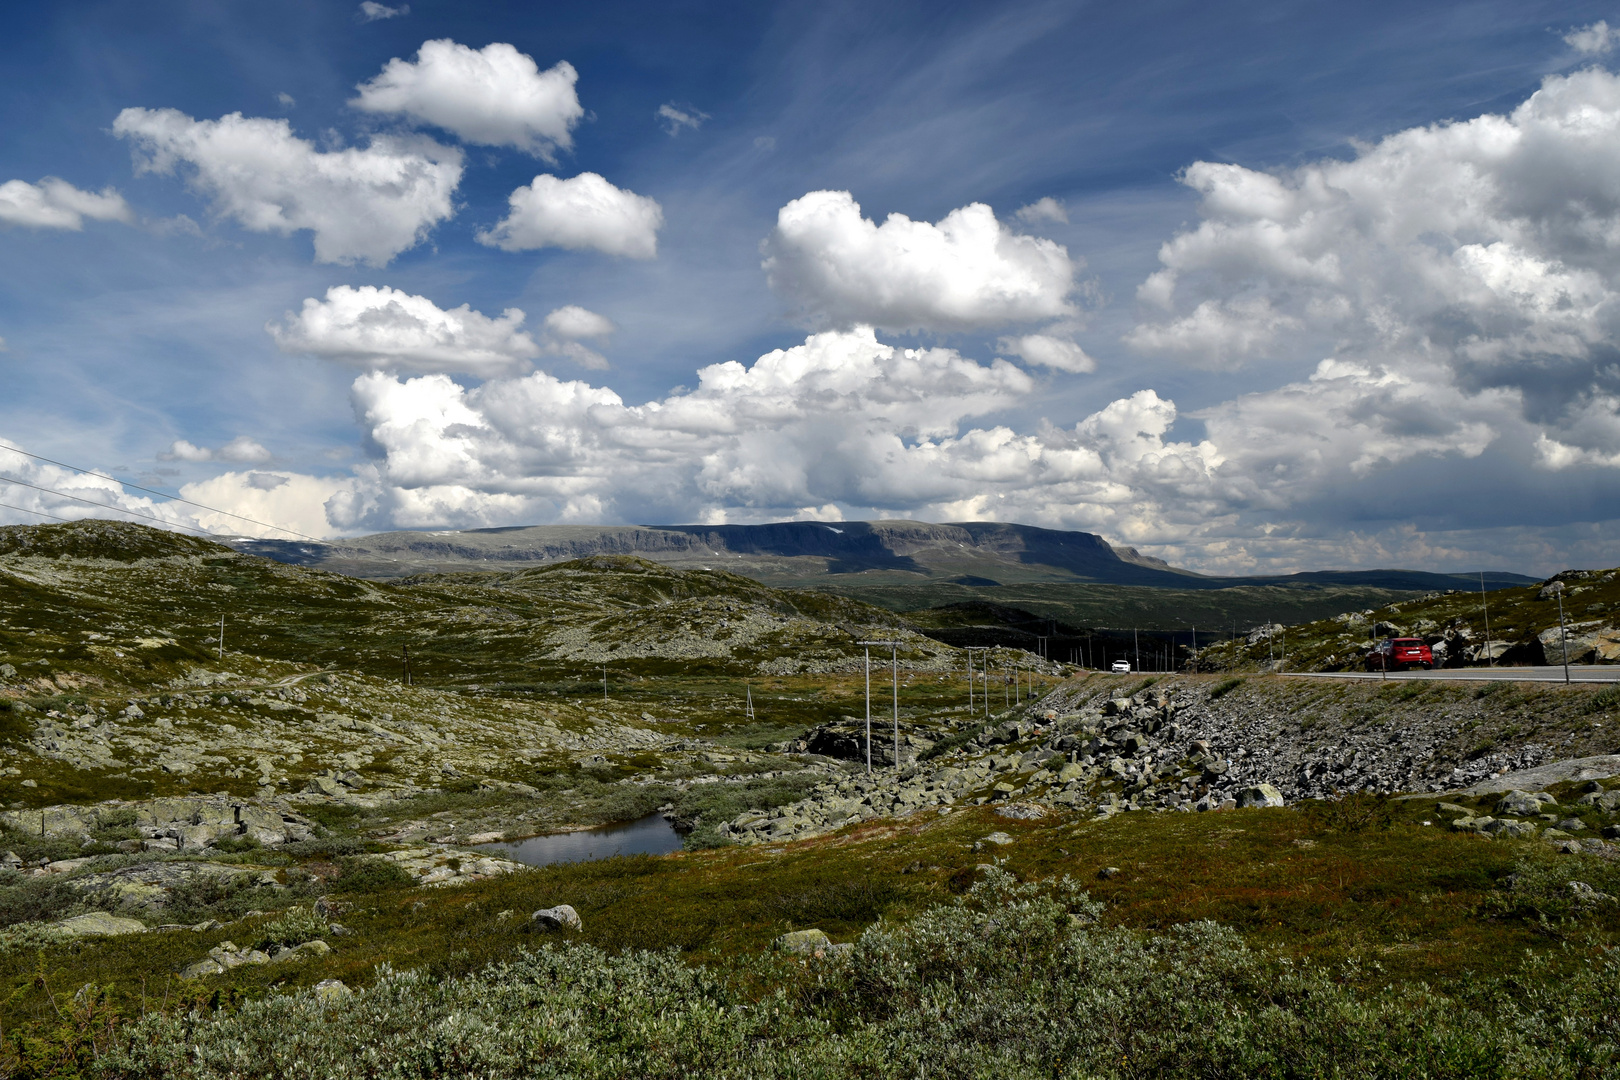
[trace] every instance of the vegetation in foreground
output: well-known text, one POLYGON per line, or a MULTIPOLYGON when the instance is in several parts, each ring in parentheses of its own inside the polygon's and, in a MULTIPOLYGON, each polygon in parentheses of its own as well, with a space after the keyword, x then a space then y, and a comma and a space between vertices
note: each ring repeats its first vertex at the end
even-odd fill
POLYGON ((1218 813, 1009 820, 986 808, 876 823, 803 843, 553 866, 449 889, 408 888, 387 880, 345 886, 342 847, 299 849, 310 882, 296 909, 323 895, 331 952, 292 966, 259 965, 191 981, 173 974, 222 941, 263 942, 299 919, 219 910, 224 926, 12 949, 0 955, 6 1076, 623 1075, 641 1057, 653 1074, 753 1075, 1266 1076, 1608 1076, 1615 1070, 1613 947, 1620 939, 1620 865, 1598 855, 1563 855, 1538 842, 1492 841, 1447 830, 1434 801, 1357 798, 1344 802, 1218 813), (856 946, 849 958, 795 959, 770 950, 778 934, 813 927, 856 946), (585 929, 563 942, 530 932, 527 913, 562 902, 578 909, 585 929), (356 996, 316 986, 339 978, 356 996))
MULTIPOLYGON (((1252 948, 1233 930, 1202 921, 1147 935, 1098 925, 1103 907, 1066 879, 1047 886, 1020 884, 1006 870, 991 868, 961 901, 935 905, 907 924, 870 926, 845 956, 758 956, 709 967, 689 967, 671 952, 610 953, 585 944, 545 945, 461 978, 387 970, 358 995, 331 988, 247 1002, 236 1009, 171 1011, 107 1032, 91 1067, 100 1076, 185 1078, 346 1076, 621 1077, 997 1076, 1002 1077, 1596 1077, 1610 1073, 1620 1051, 1620 1022, 1610 1006, 1620 988, 1620 962, 1596 953, 1551 982, 1533 961, 1503 978, 1464 982, 1445 992, 1417 986, 1361 987, 1354 970, 1299 963, 1252 948)), ((93 1016, 101 997, 93 988, 77 1007, 93 1016)))

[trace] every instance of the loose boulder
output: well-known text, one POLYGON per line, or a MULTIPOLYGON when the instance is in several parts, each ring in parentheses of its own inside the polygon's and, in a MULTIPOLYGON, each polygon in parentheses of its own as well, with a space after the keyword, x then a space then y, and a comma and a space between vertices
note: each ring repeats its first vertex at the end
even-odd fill
POLYGON ((74 936, 113 936, 144 932, 148 927, 137 919, 114 916, 103 912, 92 912, 59 921, 56 925, 59 929, 74 936))
POLYGON ((774 940, 773 947, 778 950, 808 955, 825 955, 832 946, 832 942, 824 932, 818 929, 807 929, 783 934, 774 940))
POLYGON ((535 911, 530 918, 530 924, 533 929, 547 932, 558 931, 578 931, 582 929, 582 921, 573 907, 565 903, 551 908, 535 911))
POLYGON ((1271 784, 1262 783, 1244 789, 1240 794, 1237 801, 1240 808, 1255 807, 1284 807, 1287 803, 1280 791, 1271 784))
POLYGON ((1496 814, 1508 816, 1528 816, 1540 813, 1544 806, 1556 805, 1556 799, 1545 791, 1529 792, 1515 790, 1507 793, 1497 804, 1496 814))

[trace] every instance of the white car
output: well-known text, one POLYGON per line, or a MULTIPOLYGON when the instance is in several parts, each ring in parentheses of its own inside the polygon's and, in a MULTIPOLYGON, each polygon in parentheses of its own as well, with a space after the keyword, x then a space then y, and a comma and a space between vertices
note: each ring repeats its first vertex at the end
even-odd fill
POLYGON ((1131 672, 1131 667, 1129 661, 1123 660, 1118 660, 1113 662, 1111 669, 1111 673, 1122 674, 1127 674, 1131 672))

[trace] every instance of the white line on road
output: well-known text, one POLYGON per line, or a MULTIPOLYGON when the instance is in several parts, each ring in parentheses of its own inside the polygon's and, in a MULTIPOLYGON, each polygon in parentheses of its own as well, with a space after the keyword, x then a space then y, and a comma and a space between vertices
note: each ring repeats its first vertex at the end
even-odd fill
MULTIPOLYGON (((1388 672, 1387 680, 1489 681, 1565 682, 1563 666, 1544 667, 1448 669, 1388 672)), ((1569 682, 1620 683, 1620 666, 1573 666, 1569 668, 1569 682)), ((1278 673, 1290 677, 1359 680, 1384 680, 1386 675, 1376 672, 1292 672, 1278 673)))

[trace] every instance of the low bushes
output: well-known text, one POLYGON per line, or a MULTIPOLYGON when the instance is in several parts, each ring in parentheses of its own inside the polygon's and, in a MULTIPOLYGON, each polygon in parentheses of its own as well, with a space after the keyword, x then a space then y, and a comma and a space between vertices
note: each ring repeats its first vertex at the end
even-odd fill
POLYGON ((1355 974, 1282 960, 1248 947, 1232 930, 1201 922, 1150 935, 1097 926, 1099 907, 1065 880, 1052 889, 1020 884, 1004 871, 989 869, 965 898, 933 908, 902 928, 881 923, 863 933, 849 956, 815 959, 770 954, 714 967, 687 966, 671 953, 609 954, 587 945, 547 946, 469 977, 435 980, 422 973, 383 971, 375 985, 351 996, 277 995, 226 1010, 154 1015, 125 1029, 94 1070, 108 1078, 353 1077, 691 1077, 993 1076, 1002 1077, 1594 1077, 1613 1074, 1620 1030, 1611 1004, 1620 988, 1620 963, 1600 956, 1568 977, 1469 981, 1447 994, 1424 987, 1355 989, 1355 974))

